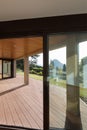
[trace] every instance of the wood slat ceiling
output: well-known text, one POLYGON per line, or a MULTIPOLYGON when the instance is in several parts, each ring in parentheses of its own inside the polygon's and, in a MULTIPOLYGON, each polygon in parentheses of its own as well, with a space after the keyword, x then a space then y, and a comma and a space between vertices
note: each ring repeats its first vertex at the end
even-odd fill
POLYGON ((34 37, 30 38, 30 37, 28 38, 17 38, 3 39, 0 40, 0 58, 3 58, 16 59, 26 56, 29 56, 40 53, 43 51, 43 38, 41 37, 34 37))

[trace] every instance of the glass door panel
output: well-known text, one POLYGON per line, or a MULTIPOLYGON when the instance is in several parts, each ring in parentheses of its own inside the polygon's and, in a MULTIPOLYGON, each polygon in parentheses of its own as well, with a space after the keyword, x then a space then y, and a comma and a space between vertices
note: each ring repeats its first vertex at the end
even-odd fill
MULTIPOLYGON (((86 117, 87 113, 87 37, 86 39, 84 38, 83 41, 79 42, 79 79, 80 93, 80 105, 81 117, 83 130, 86 130, 87 128, 87 115, 86 117)), ((84 34, 82 35, 84 36, 84 34)))
POLYGON ((3 78, 6 78, 11 77, 11 61, 5 60, 3 60, 3 78))
POLYGON ((2 79, 2 60, 0 60, 0 79, 2 79))
POLYGON ((65 36, 57 35, 53 35, 49 36, 49 86, 50 104, 49 103, 50 107, 50 129, 54 129, 63 128, 65 127, 66 111, 66 48, 65 44, 62 44, 62 38, 64 39, 65 36))
POLYGON ((64 130, 65 128, 71 130, 75 130, 73 129, 80 130, 87 130, 87 85, 87 33, 66 33, 68 34, 63 34, 59 35, 55 34, 56 35, 50 35, 48 39, 49 41, 49 92, 50 98, 49 96, 50 116, 49 115, 50 122, 50 128, 51 130, 56 129, 60 130, 58 129, 64 130))

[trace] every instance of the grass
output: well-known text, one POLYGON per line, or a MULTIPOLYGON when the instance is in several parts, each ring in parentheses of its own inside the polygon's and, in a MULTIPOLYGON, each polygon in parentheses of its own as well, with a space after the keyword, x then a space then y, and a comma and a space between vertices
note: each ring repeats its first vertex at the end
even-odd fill
MULTIPOLYGON (((34 74, 29 74, 29 77, 32 78, 36 79, 37 80, 43 80, 43 76, 41 76, 34 74)), ((24 75, 24 72, 20 70, 18 70, 15 72, 21 75, 24 75)))
POLYGON ((21 75, 24 75, 24 72, 22 70, 18 69, 17 68, 16 73, 17 73, 21 75))
MULTIPOLYGON (((51 79, 49 80, 50 84, 51 84, 61 87, 66 88, 66 80, 59 80, 59 82, 55 82, 57 81, 55 79, 51 79)), ((80 87, 80 97, 86 97, 87 99, 87 88, 80 87)), ((41 76, 33 74, 29 74, 29 77, 32 78, 36 79, 37 80, 43 80, 43 76, 41 76)), ((17 70, 17 73, 23 75, 25 73, 22 71, 17 70)))
POLYGON ((80 87, 80 96, 82 97, 86 97, 87 99, 87 88, 84 88, 80 87))
MULTIPOLYGON (((54 79, 50 79, 49 81, 51 85, 52 84, 55 85, 66 88, 66 81, 65 80, 61 80, 58 82, 57 83, 54 79)), ((30 78, 33 78, 39 80, 43 80, 43 76, 41 76, 34 74, 29 74, 30 78)))
POLYGON ((58 81, 60 82, 56 82, 56 80, 54 79, 50 79, 49 83, 50 81, 50 85, 51 84, 65 88, 66 88, 66 80, 62 80, 62 79, 58 81))
POLYGON ((33 74, 29 74, 30 78, 33 78, 37 80, 43 80, 43 76, 41 76, 33 74))

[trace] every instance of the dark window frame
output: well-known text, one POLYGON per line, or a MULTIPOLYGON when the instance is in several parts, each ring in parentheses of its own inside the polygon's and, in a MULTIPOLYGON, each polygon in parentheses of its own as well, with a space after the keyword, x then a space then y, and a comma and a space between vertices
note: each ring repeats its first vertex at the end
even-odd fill
POLYGON ((1 61, 2 59, 2 78, 0 80, 5 79, 13 78, 13 74, 14 76, 13 71, 14 73, 13 68, 14 70, 13 63, 13 59, 0 58, 1 61), (11 76, 7 77, 4 77, 3 74, 3 61, 10 61, 11 63, 11 76))
MULTIPOLYGON (((47 81, 48 75, 48 42, 47 36, 50 34, 57 33, 74 32, 83 32, 87 31, 87 14, 78 14, 76 15, 59 16, 51 17, 41 18, 37 18, 22 20, 9 21, 5 22, 0 22, 0 38, 3 39, 8 38, 12 38, 32 36, 43 36, 43 54, 44 68, 43 89, 44 90, 43 95, 44 105, 43 103, 44 109, 44 114, 43 112, 44 118, 43 124, 44 126, 44 130, 48 130, 49 128, 49 96, 49 82, 47 81), (48 88, 46 88, 47 86, 48 88)), ((4 129, 9 129, 8 127, 4 129)), ((13 129, 13 127, 11 128, 13 129)), ((15 127, 14 129, 15 130, 15 127)))

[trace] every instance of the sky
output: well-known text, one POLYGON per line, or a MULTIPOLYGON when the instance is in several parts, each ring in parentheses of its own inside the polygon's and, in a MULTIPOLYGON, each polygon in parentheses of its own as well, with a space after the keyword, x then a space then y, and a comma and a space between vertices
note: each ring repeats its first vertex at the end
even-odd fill
MULTIPOLYGON (((60 49, 56 49, 54 50, 49 52, 49 61, 54 59, 58 59, 61 63, 66 64, 66 47, 64 47, 60 49)), ((43 54, 39 54, 40 56, 38 58, 37 64, 42 66, 43 64, 43 54)))
MULTIPOLYGON (((50 61, 51 60, 56 59, 60 61, 61 63, 66 64, 66 47, 64 47, 62 48, 53 50, 49 52, 49 63, 50 61)), ((79 43, 79 59, 80 61, 83 57, 87 56, 87 41, 79 43)), ((37 59, 37 64, 43 66, 43 54, 41 54, 43 53, 39 54, 38 61, 37 59)))
POLYGON ((79 45, 79 58, 81 61, 82 58, 87 56, 87 41, 83 42, 82 41, 79 45))

